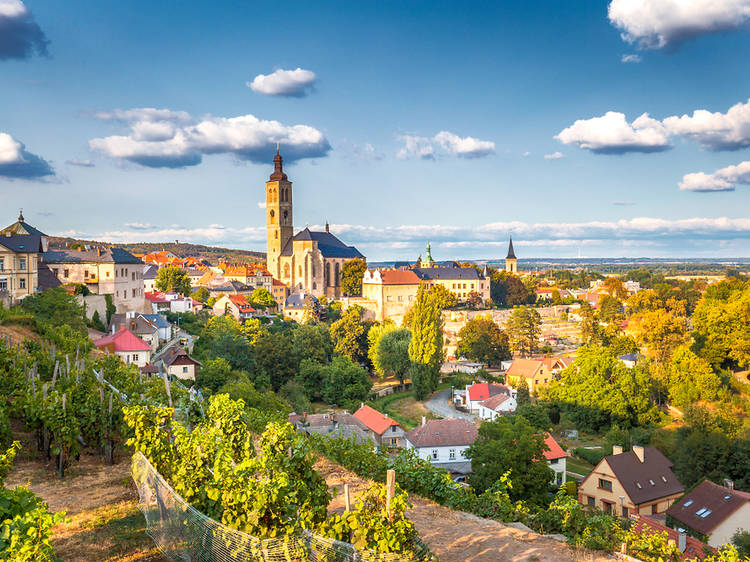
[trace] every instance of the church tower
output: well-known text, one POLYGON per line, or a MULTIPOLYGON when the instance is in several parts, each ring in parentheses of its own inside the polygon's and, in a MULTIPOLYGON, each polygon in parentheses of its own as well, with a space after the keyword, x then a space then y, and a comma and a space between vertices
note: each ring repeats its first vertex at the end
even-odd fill
POLYGON ((515 255, 513 246, 512 241, 512 235, 510 238, 508 253, 505 260, 505 271, 513 274, 517 274, 517 259, 515 255))
POLYGON ((274 158, 274 170, 266 184, 267 251, 267 267, 275 279, 280 279, 279 256, 293 236, 292 191, 292 182, 288 181, 287 176, 283 171, 283 159, 277 146, 277 152, 274 158))

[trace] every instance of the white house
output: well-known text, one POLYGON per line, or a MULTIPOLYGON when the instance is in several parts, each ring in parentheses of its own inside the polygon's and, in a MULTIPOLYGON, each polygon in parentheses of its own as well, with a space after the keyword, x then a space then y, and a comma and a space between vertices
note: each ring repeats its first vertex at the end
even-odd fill
POLYGON ((515 412, 517 407, 517 401, 515 397, 505 394, 497 394, 479 403, 479 415, 481 419, 493 420, 498 416, 503 414, 515 412))
POLYGON ((504 394, 514 399, 513 412, 515 409, 515 399, 517 396, 517 391, 509 386, 499 384, 485 383, 475 383, 466 386, 465 405, 472 413, 479 413, 481 404, 488 399, 499 394, 504 394))
POLYGON ((141 368, 149 363, 151 358, 151 346, 139 338, 129 330, 123 326, 121 330, 113 334, 108 335, 93 342, 95 346, 100 349, 105 350, 118 356, 127 364, 134 364, 141 368))
POLYGON ((447 419, 425 421, 419 426, 406 433, 406 448, 413 449, 419 457, 430 461, 433 465, 443 468, 453 474, 471 474, 471 461, 465 457, 465 452, 476 439, 478 434, 476 425, 466 419, 449 418, 447 419))
POLYGON ((557 485, 561 485, 565 482, 566 476, 566 460, 568 455, 550 434, 546 432, 545 437, 545 442, 549 449, 550 450, 543 452, 548 465, 554 472, 553 484, 557 485))

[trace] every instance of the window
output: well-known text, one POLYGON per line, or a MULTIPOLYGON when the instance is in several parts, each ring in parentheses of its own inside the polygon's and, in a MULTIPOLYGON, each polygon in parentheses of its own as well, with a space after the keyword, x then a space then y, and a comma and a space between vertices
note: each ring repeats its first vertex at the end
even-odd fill
POLYGON ((624 518, 628 518, 629 516, 629 511, 628 507, 622 506, 622 517, 624 518))
POLYGON ((455 453, 455 449, 450 449, 449 452, 449 460, 455 460, 456 456, 455 453))
POLYGON ((26 287, 26 279, 22 278, 20 279, 19 280, 19 288, 21 289, 25 289, 26 287))
POLYGON ((131 272, 131 280, 135 282, 136 276, 135 272, 131 272))
POLYGON ((68 278, 69 276, 69 269, 64 269, 64 278, 68 278))
POLYGON ((7 281, 7 279, 3 278, 1 279, 0 280, 0 291, 7 291, 8 286, 7 281))
POLYGON ((186 374, 187 372, 188 374, 188 368, 187 366, 183 366, 182 371, 182 372, 186 374))
POLYGON ((110 277, 110 273, 108 270, 106 273, 106 277, 108 278, 110 277))
POLYGON ((437 449, 433 449, 435 450, 432 450, 431 455, 433 460, 437 460, 438 458, 439 453, 437 449))
POLYGON ((26 258, 19 258, 19 269, 22 270, 26 270, 26 262, 27 264, 26 258))
POLYGON ((390 440, 390 444, 393 446, 397 446, 398 444, 398 438, 393 438, 390 440))
POLYGON ((139 355, 137 354, 133 354, 132 356, 132 360, 134 361, 138 361, 139 355))
POLYGON ((136 289, 132 289, 132 297, 135 297, 136 295, 136 289))
POLYGON ((612 482, 604 479, 599 479, 599 488, 602 489, 609 491, 612 491, 612 482))
POLYGON ((400 302, 403 301, 403 296, 399 295, 398 297, 398 301, 400 302))
POLYGON ((649 484, 650 482, 651 486, 655 486, 655 484, 654 480, 650 479, 649 480, 649 484))
POLYGON ((4 268, 4 258, 0 257, 0 270, 3 270, 4 268))
POLYGON ((89 273, 88 270, 84 270, 84 278, 88 278, 89 277, 89 273))
POLYGON ((552 459, 548 461, 550 465, 554 465, 558 464, 559 459, 552 459))
POLYGON ((693 500, 691 499, 687 501, 683 504, 683 507, 688 507, 693 504, 693 500))
POLYGON ((588 496, 587 502, 588 506, 593 507, 595 507, 595 503, 596 501, 594 497, 590 496, 588 496))
POLYGON ((395 426, 391 426, 391 430, 392 432, 396 432, 397 430, 397 426, 393 425, 395 426))
POLYGON ((651 514, 653 515, 658 514, 658 504, 653 504, 651 507, 651 514))

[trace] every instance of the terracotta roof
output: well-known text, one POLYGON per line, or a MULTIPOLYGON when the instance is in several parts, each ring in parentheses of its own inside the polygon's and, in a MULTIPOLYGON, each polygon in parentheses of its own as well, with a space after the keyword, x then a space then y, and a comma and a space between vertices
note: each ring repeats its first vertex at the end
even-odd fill
MULTIPOLYGON (((633 530, 638 533, 643 534, 656 534, 667 533, 669 540, 673 540, 679 546, 679 531, 669 528, 654 520, 646 516, 641 516, 633 525, 633 530)), ((702 560, 709 556, 705 549, 715 553, 713 548, 693 537, 686 536, 686 547, 680 556, 684 560, 702 560)))
POLYGON ((543 361, 534 359, 524 359, 515 359, 506 372, 506 376, 513 376, 523 378, 533 377, 538 370, 543 365, 543 361))
POLYGON ((547 460, 552 460, 557 459, 564 458, 568 457, 568 455, 557 442, 550 433, 546 433, 544 441, 549 448, 549 450, 544 452, 544 455, 547 460))
POLYGON ((242 264, 240 265, 227 265, 224 274, 227 276, 250 277, 258 275, 265 276, 271 276, 271 274, 266 267, 260 264, 242 264))
MULTIPOLYGON (((683 492, 684 488, 672 471, 673 463, 658 450, 654 447, 644 447, 644 462, 641 462, 633 450, 614 455, 606 456, 602 462, 607 462, 618 480, 623 487, 634 504, 638 505, 649 501, 683 492)), ((592 476, 597 477, 595 469, 587 478, 592 476)))
POLYGON ((376 434, 381 435, 387 431, 392 426, 401 426, 396 421, 383 414, 367 405, 362 405, 353 415, 362 422, 370 429, 374 431, 376 434))
POLYGON ((463 419, 449 418, 438 420, 429 420, 424 424, 413 429, 406 434, 407 440, 415 447, 444 446, 452 446, 471 445, 476 439, 478 435, 477 427, 472 422, 463 419))
POLYGON ((156 303, 164 302, 168 302, 164 294, 158 291, 150 292, 146 291, 144 294, 145 299, 156 303))
POLYGON ((509 390, 503 385, 484 383, 473 383, 468 389, 468 393, 470 401, 479 401, 487 399, 498 394, 508 394, 509 390))
POLYGON ((151 346, 139 338, 128 329, 124 329, 112 334, 104 337, 93 342, 97 347, 103 348, 104 347, 109 348, 116 352, 135 351, 151 351, 151 346))
POLYGON ((421 281, 417 275, 412 270, 381 270, 380 275, 382 280, 382 284, 387 285, 407 285, 414 284, 418 285, 421 281))
POLYGON ((488 408, 494 411, 503 403, 511 397, 505 394, 498 394, 485 400, 481 403, 484 407, 488 408))
POLYGON ((576 359, 569 357, 546 357, 541 359, 542 363, 546 366, 551 370, 558 366, 563 369, 566 368, 573 363, 576 359))
POLYGON ((673 504, 667 512, 673 518, 704 535, 708 535, 720 524, 738 509, 750 501, 750 493, 729 489, 718 485, 708 480, 704 480, 695 488, 684 496, 680 501, 673 504))
POLYGON ((230 301, 236 306, 237 306, 241 313, 252 313, 256 312, 244 295, 227 295, 230 301))
POLYGON ((277 287, 282 287, 286 288, 288 286, 287 285, 280 281, 274 278, 272 280, 272 286, 277 287))

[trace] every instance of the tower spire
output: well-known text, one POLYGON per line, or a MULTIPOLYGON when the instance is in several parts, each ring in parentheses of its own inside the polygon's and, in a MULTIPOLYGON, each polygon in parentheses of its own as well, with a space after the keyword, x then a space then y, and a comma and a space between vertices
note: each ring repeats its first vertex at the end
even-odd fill
POLYGON ((512 234, 510 237, 508 252, 506 259, 516 259, 516 257, 514 253, 514 250, 512 240, 512 234))
POLYGON ((277 141, 277 152, 273 159, 274 163, 274 172, 270 176, 270 180, 273 181, 287 180, 287 176, 283 171, 283 158, 280 154, 279 149, 279 144, 277 141))
POLYGON ((19 214, 18 221, 20 222, 24 222, 25 219, 24 218, 23 214, 22 209, 20 209, 19 214))

